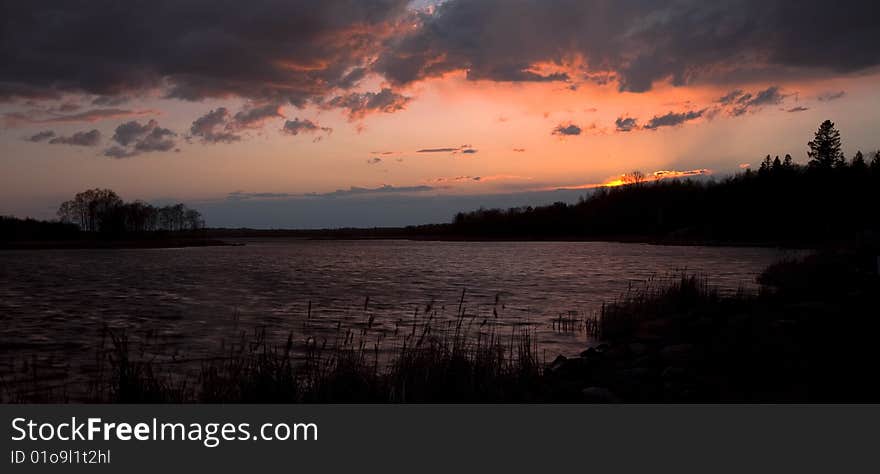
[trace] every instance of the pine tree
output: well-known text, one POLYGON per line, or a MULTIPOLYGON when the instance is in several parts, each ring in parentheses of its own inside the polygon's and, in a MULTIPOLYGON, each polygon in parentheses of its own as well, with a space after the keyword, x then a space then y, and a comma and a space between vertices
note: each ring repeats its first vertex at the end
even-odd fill
POLYGON ((834 123, 829 120, 825 120, 820 126, 815 134, 814 139, 808 143, 809 148, 808 155, 811 159, 809 163, 810 167, 818 169, 829 169, 845 165, 845 160, 841 148, 841 139, 839 131, 835 128, 834 123))
POLYGON ((876 175, 880 174, 880 150, 877 150, 873 155, 872 162, 871 160, 870 167, 871 171, 876 175))
POLYGON ((789 169, 793 168, 793 164, 791 155, 790 154, 786 154, 783 161, 783 168, 788 169, 789 169))
POLYGON ((769 153, 762 162, 758 171, 759 176, 765 176, 769 174, 772 164, 771 158, 769 153))
POLYGON ((867 170, 867 164, 864 159, 864 157, 861 151, 857 151, 852 160, 851 165, 852 169, 856 171, 863 171, 867 170))

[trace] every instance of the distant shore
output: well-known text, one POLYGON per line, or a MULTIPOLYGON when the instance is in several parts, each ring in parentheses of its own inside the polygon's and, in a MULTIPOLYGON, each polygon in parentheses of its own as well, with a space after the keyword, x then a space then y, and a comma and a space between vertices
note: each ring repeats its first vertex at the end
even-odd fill
POLYGON ((0 242, 0 250, 41 250, 64 249, 150 249, 218 246, 239 246, 244 244, 233 243, 211 238, 162 238, 157 239, 110 240, 90 239, 43 241, 12 241, 0 242))

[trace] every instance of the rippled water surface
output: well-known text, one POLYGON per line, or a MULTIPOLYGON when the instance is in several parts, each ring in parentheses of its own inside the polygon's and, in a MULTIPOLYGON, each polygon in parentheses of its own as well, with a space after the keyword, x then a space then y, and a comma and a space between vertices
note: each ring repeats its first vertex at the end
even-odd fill
POLYGON ((754 288, 757 273, 782 255, 777 250, 757 248, 676 247, 596 242, 516 242, 302 241, 276 239, 248 241, 246 246, 174 249, 2 251, 0 255, 0 374, 16 369, 12 361, 37 357, 67 376, 87 371, 101 341, 102 327, 121 328, 134 335, 152 332, 165 350, 193 358, 216 353, 222 340, 236 337, 237 332, 263 326, 278 337, 292 331, 298 344, 308 336, 331 337, 339 327, 359 327, 373 316, 373 331, 392 333, 418 320, 430 304, 437 322, 456 317, 464 289, 464 314, 478 322, 489 319, 501 329, 528 323, 546 355, 579 352, 588 341, 583 331, 560 331, 552 322, 562 314, 588 315, 645 280, 684 269, 703 274, 724 291, 754 288), (311 317, 306 321, 311 301, 311 317))

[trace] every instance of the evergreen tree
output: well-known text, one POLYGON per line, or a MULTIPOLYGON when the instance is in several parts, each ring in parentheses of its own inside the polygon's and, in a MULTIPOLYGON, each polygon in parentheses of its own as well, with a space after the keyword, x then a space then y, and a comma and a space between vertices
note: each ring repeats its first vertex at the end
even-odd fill
POLYGON ((779 156, 777 155, 774 160, 773 160, 771 169, 773 173, 777 173, 781 171, 783 167, 782 162, 779 156))
POLYGON ((867 164, 864 159, 863 155, 861 151, 857 151, 852 160, 851 166, 854 171, 858 171, 862 172, 867 170, 867 164))
POLYGON ((764 176, 768 175, 772 166, 772 162, 769 153, 762 162, 758 171, 759 176, 764 176))
POLYGON ((790 154, 786 154, 783 161, 783 166, 785 169, 789 169, 793 168, 793 164, 791 155, 790 154))
POLYGON ((873 155, 872 162, 871 160, 870 167, 871 171, 876 175, 880 174, 880 150, 877 150, 873 155))
POLYGON ((835 128, 834 123, 829 120, 823 122, 815 133, 813 140, 808 143, 809 148, 808 155, 811 159, 809 163, 810 167, 818 169, 829 169, 845 165, 845 160, 841 148, 841 139, 839 131, 835 128))

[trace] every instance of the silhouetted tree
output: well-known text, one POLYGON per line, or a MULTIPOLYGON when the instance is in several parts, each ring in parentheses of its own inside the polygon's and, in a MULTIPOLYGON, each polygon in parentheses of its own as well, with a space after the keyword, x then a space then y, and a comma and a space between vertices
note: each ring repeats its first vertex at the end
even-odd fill
POLYGON ((813 168, 826 170, 840 166, 846 163, 841 148, 841 139, 839 131, 835 128, 834 123, 829 120, 823 122, 815 133, 814 139, 808 143, 809 148, 808 155, 811 159, 809 165, 813 168))
POLYGON ((84 231, 95 232, 100 231, 105 219, 112 210, 124 203, 114 191, 107 189, 100 189, 96 188, 79 193, 70 201, 65 202, 59 207, 58 216, 61 221, 76 224, 84 231))
POLYGON ((792 158, 790 154, 786 154, 785 156, 782 164, 785 169, 789 170, 793 168, 793 162, 792 158))
POLYGON ((771 171, 772 163, 769 153, 762 162, 759 169, 758 176, 765 176, 769 175, 770 171, 771 171))
POLYGON ((645 181, 645 174, 639 170, 635 170, 631 172, 623 175, 623 181, 627 184, 633 184, 637 185, 645 181))
POLYGON ((867 164, 861 151, 857 151, 857 153, 853 157, 851 164, 851 168, 857 173, 867 171, 867 164))
POLYGON ((872 173, 876 176, 880 175, 880 150, 877 150, 873 155, 872 162, 871 160, 870 167, 872 173))
POLYGON ((778 173, 782 171, 783 166, 782 161, 781 161, 779 156, 777 155, 773 161, 772 163, 771 170, 774 173, 778 173))

